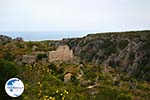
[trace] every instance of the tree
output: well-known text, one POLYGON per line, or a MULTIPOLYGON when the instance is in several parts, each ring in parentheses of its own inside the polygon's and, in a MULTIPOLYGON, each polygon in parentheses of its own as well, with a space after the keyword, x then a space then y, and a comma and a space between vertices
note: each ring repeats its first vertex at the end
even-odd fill
POLYGON ((18 72, 18 71, 15 64, 11 62, 1 59, 0 60, 0 93, 1 91, 0 95, 0 99, 5 100, 9 100, 10 99, 8 95, 5 93, 5 89, 3 88, 5 88, 5 84, 7 80, 11 78, 16 76, 18 72))
POLYGON ((38 54, 37 57, 38 60, 42 60, 42 58, 47 58, 47 55, 45 54, 38 54))

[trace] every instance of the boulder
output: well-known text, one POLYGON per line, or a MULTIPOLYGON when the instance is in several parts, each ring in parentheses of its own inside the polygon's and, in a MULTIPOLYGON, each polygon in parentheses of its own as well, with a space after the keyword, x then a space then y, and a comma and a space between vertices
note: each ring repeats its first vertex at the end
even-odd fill
POLYGON ((70 73, 66 73, 68 74, 65 74, 64 78, 64 82, 67 83, 71 80, 72 74, 70 73))

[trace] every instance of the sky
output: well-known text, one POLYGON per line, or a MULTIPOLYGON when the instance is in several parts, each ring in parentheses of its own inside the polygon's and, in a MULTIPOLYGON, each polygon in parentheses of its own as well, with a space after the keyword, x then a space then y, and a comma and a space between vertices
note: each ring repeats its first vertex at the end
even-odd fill
MULTIPOLYGON (((0 34, 3 34, 15 37, 20 36, 25 37, 26 41, 30 39, 27 37, 33 38, 33 40, 40 39, 40 37, 41 33, 43 32, 45 36, 51 36, 48 38, 53 39, 59 39, 62 37, 70 37, 81 36, 85 35, 89 33, 108 32, 124 31, 137 30, 149 30, 150 28, 150 0, 0 0, 0 34)), ((41 39, 45 39, 46 38, 41 38, 41 39)))

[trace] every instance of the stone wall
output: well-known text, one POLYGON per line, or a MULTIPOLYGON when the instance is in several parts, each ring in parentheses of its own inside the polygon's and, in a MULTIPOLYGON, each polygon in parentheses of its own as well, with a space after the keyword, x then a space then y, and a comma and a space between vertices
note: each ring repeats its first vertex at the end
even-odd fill
POLYGON ((32 63, 36 62, 36 56, 32 55, 23 55, 23 57, 22 62, 25 63, 32 63))
POLYGON ((57 51, 50 51, 49 54, 49 60, 50 62, 58 60, 67 61, 72 59, 73 57, 73 51, 69 49, 70 48, 66 45, 61 45, 63 46, 59 46, 56 50, 57 51))

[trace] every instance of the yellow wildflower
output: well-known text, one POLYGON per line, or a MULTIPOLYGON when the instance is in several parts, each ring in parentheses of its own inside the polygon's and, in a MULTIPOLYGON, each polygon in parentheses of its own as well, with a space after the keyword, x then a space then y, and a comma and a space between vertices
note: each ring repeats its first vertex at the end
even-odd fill
POLYGON ((40 84, 40 82, 37 83, 40 84))
POLYGON ((67 90, 66 94, 69 94, 67 90))
POLYGON ((52 99, 51 95, 49 98, 50 99, 52 99))
POLYGON ((62 96, 62 100, 65 100, 64 96, 63 98, 62 96))
POLYGON ((42 84, 40 84, 39 87, 42 87, 42 84))
POLYGON ((57 93, 60 91, 56 90, 56 94, 57 93))

